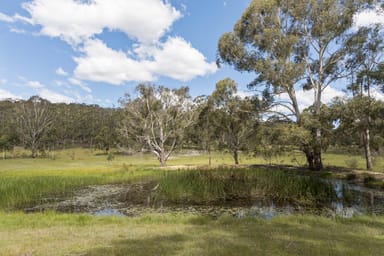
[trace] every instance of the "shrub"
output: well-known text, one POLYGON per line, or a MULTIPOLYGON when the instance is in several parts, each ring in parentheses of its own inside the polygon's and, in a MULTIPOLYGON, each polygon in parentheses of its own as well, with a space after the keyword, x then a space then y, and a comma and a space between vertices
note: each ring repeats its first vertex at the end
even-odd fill
POLYGON ((356 169, 358 166, 358 160, 355 158, 350 158, 345 160, 345 165, 346 163, 347 167, 354 169, 356 169))

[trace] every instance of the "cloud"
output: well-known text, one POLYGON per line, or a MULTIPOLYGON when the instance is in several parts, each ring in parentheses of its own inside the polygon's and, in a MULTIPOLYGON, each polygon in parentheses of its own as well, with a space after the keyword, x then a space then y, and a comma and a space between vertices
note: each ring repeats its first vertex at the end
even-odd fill
POLYGON ((16 99, 21 98, 12 93, 6 90, 2 89, 0 89, 0 100, 11 99, 16 99))
POLYGON ((0 79, 0 84, 6 84, 8 81, 5 79, 0 79))
MULTIPOLYGON (((301 89, 296 91, 296 96, 298 103, 300 111, 302 111, 306 108, 310 107, 314 102, 314 91, 312 90, 303 90, 301 89)), ((322 93, 322 103, 324 104, 328 104, 332 102, 333 98, 337 97, 341 97, 345 96, 345 93, 332 87, 329 86, 325 88, 325 89, 322 93)), ((280 101, 284 102, 288 102, 290 97, 286 94, 281 94, 279 98, 280 101)), ((287 110, 286 108, 282 107, 278 107, 277 111, 286 112, 287 110)))
POLYGON ((56 74, 62 76, 68 76, 68 74, 63 68, 59 67, 60 68, 56 69, 56 74))
POLYGON ((245 99, 247 97, 251 98, 252 97, 255 95, 254 92, 250 91, 238 90, 236 94, 236 96, 241 97, 239 98, 245 99))
MULTIPOLYGON (((170 37, 164 38, 174 22, 182 17, 181 12, 175 9, 168 0, 93 0, 89 1, 83 0, 33 0, 23 4, 23 8, 29 13, 30 18, 18 16, 17 20, 24 20, 39 26, 41 35, 59 38, 71 45, 76 53, 74 60, 77 65, 74 71, 74 79, 101 82, 118 85, 131 81, 140 82, 154 81, 161 77, 167 77, 182 81, 188 81, 198 76, 202 76, 216 72, 217 68, 215 62, 208 62, 203 54, 184 39, 180 37, 170 37), (108 47, 106 42, 96 38, 105 31, 110 32, 118 31, 122 32, 134 42, 126 52, 108 47)), ((14 22, 17 18, 4 15, 0 17, 9 22, 14 22)), ((55 73, 63 76, 68 74, 60 67, 55 73)))
POLYGON ((37 81, 28 81, 26 84, 26 86, 34 89, 38 89, 46 87, 44 85, 37 81))
POLYGON ((136 59, 124 52, 109 48, 106 44, 99 40, 88 40, 81 50, 84 54, 80 57, 73 58, 77 64, 74 73, 77 79, 111 83, 109 84, 119 85, 129 81, 137 81, 139 82, 156 80, 158 76, 164 76, 183 81, 189 81, 197 76, 201 76, 215 72, 217 68, 215 63, 208 63, 203 54, 196 49, 192 47, 190 43, 179 37, 170 37, 166 42, 148 46, 140 46, 134 49, 134 51, 138 58, 136 59))
POLYGON ((42 89, 38 91, 39 96, 43 98, 48 100, 53 103, 68 103, 75 102, 75 100, 69 97, 64 95, 50 90, 45 88, 42 89))
POLYGON ((9 16, 5 14, 0 12, 0 21, 2 21, 6 22, 11 23, 15 21, 14 18, 9 16))
POLYGON ((374 24, 383 24, 384 26, 384 12, 382 8, 381 7, 377 7, 374 9, 367 9, 360 12, 355 15, 354 19, 354 23, 355 27, 364 27, 370 26, 374 24))
POLYGON ((30 24, 33 24, 33 20, 30 19, 26 17, 22 16, 18 14, 16 14, 13 16, 9 16, 5 14, 0 12, 0 21, 3 21, 9 23, 14 23, 19 21, 30 24))
POLYGON ((182 15, 179 11, 172 7, 170 3, 159 0, 139 0, 135 1, 119 0, 97 0, 89 1, 67 0, 35 0, 22 6, 29 12, 34 23, 41 25, 41 34, 53 37, 59 37, 72 44, 79 44, 85 40, 103 32, 103 29, 122 31, 132 38, 144 43, 148 43, 155 42, 167 32, 175 20, 179 19, 182 15))
POLYGON ((130 58, 122 51, 117 51, 108 47, 101 40, 88 40, 81 50, 84 54, 83 56, 73 58, 78 65, 74 71, 76 78, 83 80, 87 80, 99 82, 104 82, 116 85, 121 84, 126 81, 151 81, 154 79, 152 74, 148 68, 145 61, 140 62, 130 58))
POLYGON ((10 28, 10 32, 12 32, 18 34, 27 34, 27 31, 22 29, 14 28, 10 28))
POLYGON ((164 44, 154 50, 153 56, 154 62, 152 62, 152 68, 155 74, 163 76, 167 76, 177 80, 188 81, 197 76, 202 76, 216 72, 217 68, 216 64, 214 62, 210 63, 206 62, 206 59, 203 54, 191 46, 191 44, 180 37, 170 37, 164 44))
POLYGON ((381 91, 376 88, 372 88, 371 91, 371 96, 377 100, 384 101, 384 95, 381 91))
POLYGON ((69 83, 71 83, 73 85, 79 86, 81 89, 89 93, 93 92, 92 91, 91 88, 90 88, 83 82, 74 78, 70 78, 68 79, 69 83))

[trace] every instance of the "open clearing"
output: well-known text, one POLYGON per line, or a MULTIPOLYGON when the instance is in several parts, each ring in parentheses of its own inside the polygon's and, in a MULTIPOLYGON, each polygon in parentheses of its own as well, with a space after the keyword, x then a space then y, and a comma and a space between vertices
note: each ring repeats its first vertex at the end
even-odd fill
MULTIPOLYGON (((57 152, 56 159, 13 159, 0 161, 0 168, 2 196, 0 219, 0 255, 381 255, 384 250, 384 218, 379 216, 359 216, 347 219, 339 217, 322 217, 309 214, 298 214, 275 217, 269 220, 253 217, 238 218, 227 212, 214 217, 196 212, 169 211, 165 213, 155 213, 147 212, 131 215, 135 217, 115 216, 98 216, 80 213, 60 213, 49 211, 38 213, 27 213, 11 210, 29 202, 39 202, 54 195, 75 199, 78 191, 87 190, 100 186, 116 188, 116 184, 138 184, 160 176, 159 173, 168 170, 157 168, 158 164, 151 155, 133 156, 125 156, 117 155, 113 161, 107 161, 106 155, 86 150, 75 149, 75 158, 66 151, 57 152)), ((181 166, 206 168, 207 157, 203 155, 187 156, 185 154, 169 160, 169 173, 178 172, 181 166)), ((341 172, 335 172, 330 175, 328 171, 316 174, 322 177, 333 176, 337 177, 346 176, 354 172, 363 177, 366 172, 345 169, 341 172)), ((213 160, 215 166, 229 165, 232 161, 227 154, 215 154, 213 160)), ((262 159, 241 156, 244 164, 265 164, 262 159)), ((329 155, 328 158, 338 159, 342 156, 329 155)), ((379 182, 381 175, 380 170, 376 170, 379 182)), ((153 189, 156 184, 151 184, 149 189, 153 189)), ((284 161, 288 162, 290 157, 286 157, 284 161)), ((101 198, 104 191, 99 191, 101 198)), ((96 208, 93 212, 100 210, 96 208)))

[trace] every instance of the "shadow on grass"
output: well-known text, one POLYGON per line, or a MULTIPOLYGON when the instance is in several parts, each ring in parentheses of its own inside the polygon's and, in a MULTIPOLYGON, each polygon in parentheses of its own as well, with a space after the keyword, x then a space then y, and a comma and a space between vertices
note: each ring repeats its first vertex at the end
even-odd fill
POLYGON ((201 225, 193 225, 185 229, 183 234, 173 233, 161 234, 162 231, 155 228, 153 235, 139 239, 134 238, 114 240, 110 245, 102 248, 92 249, 84 254, 89 256, 102 255, 136 255, 140 256, 147 255, 196 255, 200 256, 211 255, 240 255, 244 256, 271 255, 381 255, 384 250, 384 244, 382 238, 383 233, 380 227, 367 227, 364 220, 336 222, 328 219, 312 217, 284 218, 269 222, 261 220, 251 219, 239 221, 229 217, 201 225))
POLYGON ((178 251, 182 249, 185 241, 187 241, 187 236, 179 234, 174 234, 170 235, 160 235, 148 238, 140 239, 129 239, 117 240, 113 242, 110 246, 101 248, 93 249, 83 255, 92 256, 104 255, 113 256, 122 256, 133 255, 137 256, 158 255, 176 255, 178 251))

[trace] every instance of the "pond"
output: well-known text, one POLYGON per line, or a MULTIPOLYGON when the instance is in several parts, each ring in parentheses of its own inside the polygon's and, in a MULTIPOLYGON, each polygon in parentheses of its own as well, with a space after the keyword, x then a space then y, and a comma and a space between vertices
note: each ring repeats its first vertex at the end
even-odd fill
POLYGON ((171 175, 165 174, 161 180, 144 181, 127 184, 96 185, 87 187, 74 191, 72 195, 66 198, 46 200, 46 202, 24 209, 25 212, 36 212, 48 210, 69 213, 87 213, 99 216, 138 216, 151 213, 176 213, 199 214, 214 217, 229 215, 240 218, 254 216, 269 219, 282 214, 309 213, 330 216, 350 217, 363 214, 384 215, 384 191, 369 189, 339 180, 331 180, 280 173, 276 174, 268 172, 251 170, 244 172, 226 171, 201 172, 181 171, 171 175))

